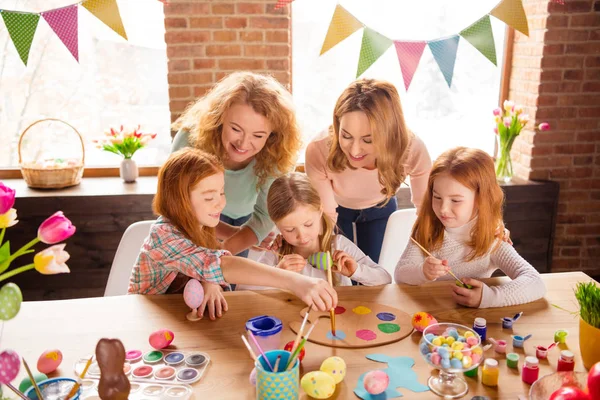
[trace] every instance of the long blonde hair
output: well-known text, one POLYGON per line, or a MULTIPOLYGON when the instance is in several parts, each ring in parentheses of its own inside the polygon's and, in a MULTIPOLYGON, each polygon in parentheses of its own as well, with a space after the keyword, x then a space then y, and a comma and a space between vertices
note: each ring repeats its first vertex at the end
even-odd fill
POLYGON ((260 186, 264 184, 268 178, 293 170, 298 152, 301 146, 301 133, 297 122, 291 94, 273 77, 245 71, 230 74, 217 83, 207 94, 188 106, 182 115, 172 125, 173 130, 188 129, 193 146, 222 158, 226 155, 221 138, 224 116, 234 104, 245 104, 251 107, 255 112, 264 116, 270 123, 272 130, 263 149, 255 155, 256 163, 254 169, 260 186))
MULTIPOLYGON (((412 231, 412 237, 427 249, 434 251, 441 247, 444 235, 444 226, 435 214, 432 206, 433 186, 436 178, 441 175, 446 174, 471 190, 475 191, 475 203, 478 214, 477 220, 471 231, 471 239, 468 244, 473 250, 469 253, 466 262, 487 254, 496 239, 496 231, 499 227, 503 231, 502 211, 504 199, 504 194, 497 182, 493 159, 482 150, 462 147, 458 147, 446 151, 435 160, 429 176, 427 191, 422 202, 417 220, 412 231)), ((499 240, 493 251, 500 245, 499 240)), ((504 236, 502 232, 500 239, 504 236)))
POLYGON ((380 184, 383 186, 381 193, 386 196, 386 203, 395 195, 406 176, 404 169, 404 163, 412 136, 407 127, 404 118, 399 95, 395 87, 390 82, 372 79, 359 79, 350 84, 339 97, 335 106, 333 118, 333 128, 330 132, 331 144, 327 165, 333 172, 340 172, 347 168, 354 169, 349 163, 339 144, 340 121, 343 115, 350 112, 360 111, 365 113, 369 121, 376 154, 376 164, 380 184))
POLYGON ((153 210, 155 214, 164 217, 197 246, 214 249, 221 248, 216 238, 214 228, 200 225, 196 217, 195 211, 192 207, 190 191, 202 180, 217 173, 224 173, 224 167, 217 157, 197 149, 186 148, 172 154, 158 172, 158 189, 153 201, 153 210))

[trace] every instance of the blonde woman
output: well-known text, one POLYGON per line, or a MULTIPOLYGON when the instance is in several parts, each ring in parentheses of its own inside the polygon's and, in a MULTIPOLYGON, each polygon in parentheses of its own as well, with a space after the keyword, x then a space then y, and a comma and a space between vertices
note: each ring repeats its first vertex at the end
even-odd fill
POLYGON ((354 82, 339 97, 334 110, 333 126, 309 144, 306 151, 306 171, 312 183, 319 192, 326 213, 334 219, 344 235, 357 244, 373 261, 378 262, 388 217, 397 209, 396 193, 406 177, 410 176, 411 200, 418 209, 423 198, 432 162, 424 143, 406 127, 398 91, 391 83, 372 79, 362 79, 354 82))
POLYGON ((206 95, 190 105, 180 118, 173 124, 173 129, 178 130, 172 146, 172 152, 188 146, 200 149, 218 157, 225 165, 225 192, 227 204, 222 213, 216 231, 217 237, 223 241, 223 247, 234 254, 247 255, 246 249, 262 242, 274 226, 267 212, 266 200, 269 188, 275 178, 292 170, 301 144, 301 136, 295 114, 291 94, 272 77, 248 72, 237 72, 229 75, 215 85, 206 95))

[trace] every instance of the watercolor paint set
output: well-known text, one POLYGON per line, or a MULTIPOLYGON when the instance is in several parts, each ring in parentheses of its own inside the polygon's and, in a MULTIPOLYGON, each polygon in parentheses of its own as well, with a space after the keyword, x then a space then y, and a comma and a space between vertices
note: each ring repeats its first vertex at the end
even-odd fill
MULTIPOLYGON (((193 392, 192 387, 186 384, 141 382, 135 381, 131 381, 131 389, 128 400, 187 400, 191 399, 193 392)), ((93 379, 83 379, 79 399, 84 400, 100 400, 98 392, 98 386, 99 380, 93 379)))

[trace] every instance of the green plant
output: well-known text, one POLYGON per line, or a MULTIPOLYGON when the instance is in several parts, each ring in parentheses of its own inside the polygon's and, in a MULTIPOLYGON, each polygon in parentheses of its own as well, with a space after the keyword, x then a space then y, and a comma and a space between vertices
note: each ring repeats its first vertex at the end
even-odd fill
POLYGON ((592 326, 600 329, 600 288, 593 282, 589 282, 587 283, 578 283, 575 290, 575 296, 580 306, 579 314, 583 320, 592 326))

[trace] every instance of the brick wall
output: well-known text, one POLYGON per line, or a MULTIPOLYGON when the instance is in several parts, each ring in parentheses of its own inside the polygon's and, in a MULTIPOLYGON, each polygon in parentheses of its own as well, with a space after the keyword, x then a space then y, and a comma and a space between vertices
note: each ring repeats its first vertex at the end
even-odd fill
POLYGON ((535 126, 541 122, 548 121, 553 129, 546 132, 525 131, 514 146, 515 173, 521 177, 531 179, 547 179, 560 182, 560 195, 552 271, 581 270, 590 274, 600 274, 600 0, 567 0, 565 5, 541 0, 524 0, 530 28, 530 38, 516 32, 509 97, 519 103, 525 104, 527 111, 535 122, 535 126))
POLYGON ((189 102, 205 93, 214 83, 233 71, 244 70, 271 74, 282 83, 289 86, 291 82, 291 35, 290 6, 274 10, 275 1, 265 0, 221 0, 217 1, 201 0, 170 0, 165 7, 165 19, 168 66, 168 75, 171 114, 172 120, 177 118, 189 102))

